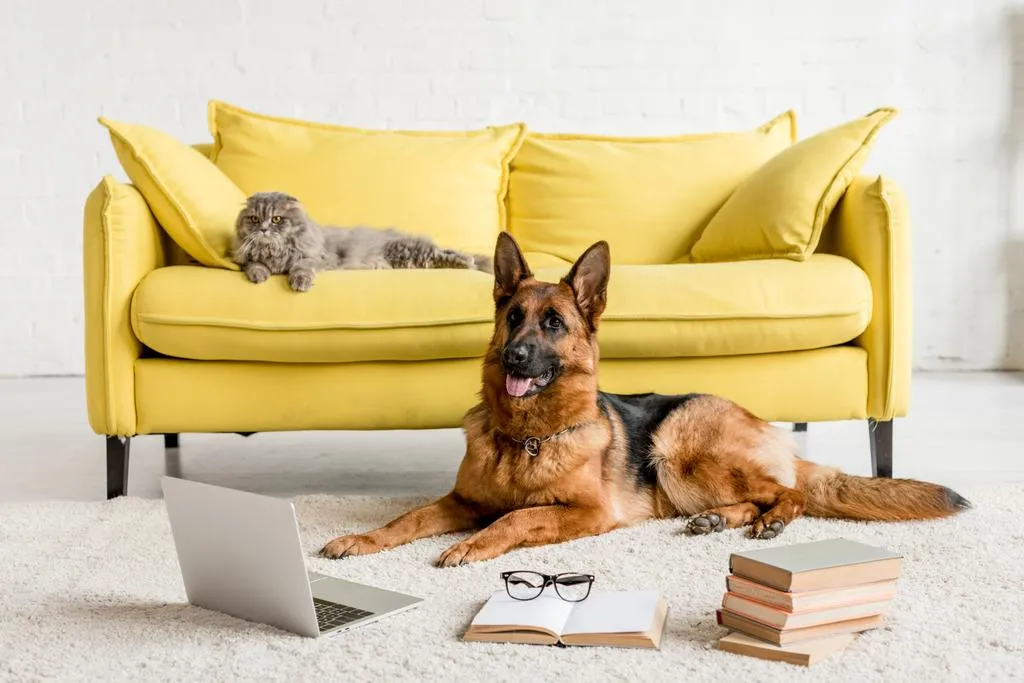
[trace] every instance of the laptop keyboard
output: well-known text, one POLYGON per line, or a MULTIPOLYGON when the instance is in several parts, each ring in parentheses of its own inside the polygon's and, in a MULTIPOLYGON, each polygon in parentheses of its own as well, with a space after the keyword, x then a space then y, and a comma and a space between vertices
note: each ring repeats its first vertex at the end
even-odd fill
POLYGON ((313 599, 319 628, 321 632, 338 627, 372 615, 375 613, 336 603, 327 601, 314 597, 313 599))

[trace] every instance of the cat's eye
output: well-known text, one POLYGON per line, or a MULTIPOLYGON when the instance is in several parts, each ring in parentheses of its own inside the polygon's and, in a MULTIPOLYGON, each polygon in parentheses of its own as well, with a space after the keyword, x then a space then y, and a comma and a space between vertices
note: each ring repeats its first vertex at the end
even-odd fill
POLYGON ((252 224, 258 224, 259 220, 258 216, 254 215, 251 215, 249 219, 252 224))
POLYGON ((279 216, 273 216, 272 219, 272 223, 275 224, 280 224, 282 220, 283 219, 279 216))

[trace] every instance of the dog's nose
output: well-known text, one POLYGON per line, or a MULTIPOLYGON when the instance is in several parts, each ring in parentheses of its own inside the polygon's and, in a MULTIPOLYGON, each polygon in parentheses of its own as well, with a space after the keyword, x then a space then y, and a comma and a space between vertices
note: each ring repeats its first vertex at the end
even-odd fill
POLYGON ((523 343, 519 343, 508 347, 505 352, 505 358, 507 363, 514 364, 522 364, 528 361, 531 356, 531 349, 529 344, 523 343))

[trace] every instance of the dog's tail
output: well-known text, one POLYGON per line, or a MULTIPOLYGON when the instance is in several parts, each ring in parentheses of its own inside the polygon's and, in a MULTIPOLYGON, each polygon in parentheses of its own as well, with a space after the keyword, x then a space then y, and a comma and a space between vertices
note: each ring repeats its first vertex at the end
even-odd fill
POLYGON ((806 501, 805 514, 809 516, 869 521, 902 521, 940 518, 950 516, 971 507, 970 502, 953 490, 936 484, 910 479, 871 478, 845 474, 836 469, 801 460, 798 468, 806 501))

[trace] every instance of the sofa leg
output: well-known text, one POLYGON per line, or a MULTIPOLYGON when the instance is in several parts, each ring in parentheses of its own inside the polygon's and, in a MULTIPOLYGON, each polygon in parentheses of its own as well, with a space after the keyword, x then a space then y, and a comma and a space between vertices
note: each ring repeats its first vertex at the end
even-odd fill
POLYGON ((163 435, 164 439, 164 443, 165 449, 179 449, 179 433, 169 433, 163 435))
POLYGON ((799 433, 804 433, 808 431, 808 423, 804 422, 793 423, 793 431, 799 433))
POLYGON ((893 425, 891 420, 880 421, 873 419, 869 419, 868 423, 869 429, 871 454, 872 474, 876 477, 892 478, 893 472, 892 466, 893 454, 893 425))
POLYGON ((127 488, 130 446, 131 437, 107 436, 106 441, 107 483, 107 500, 120 496, 127 495, 127 488))

